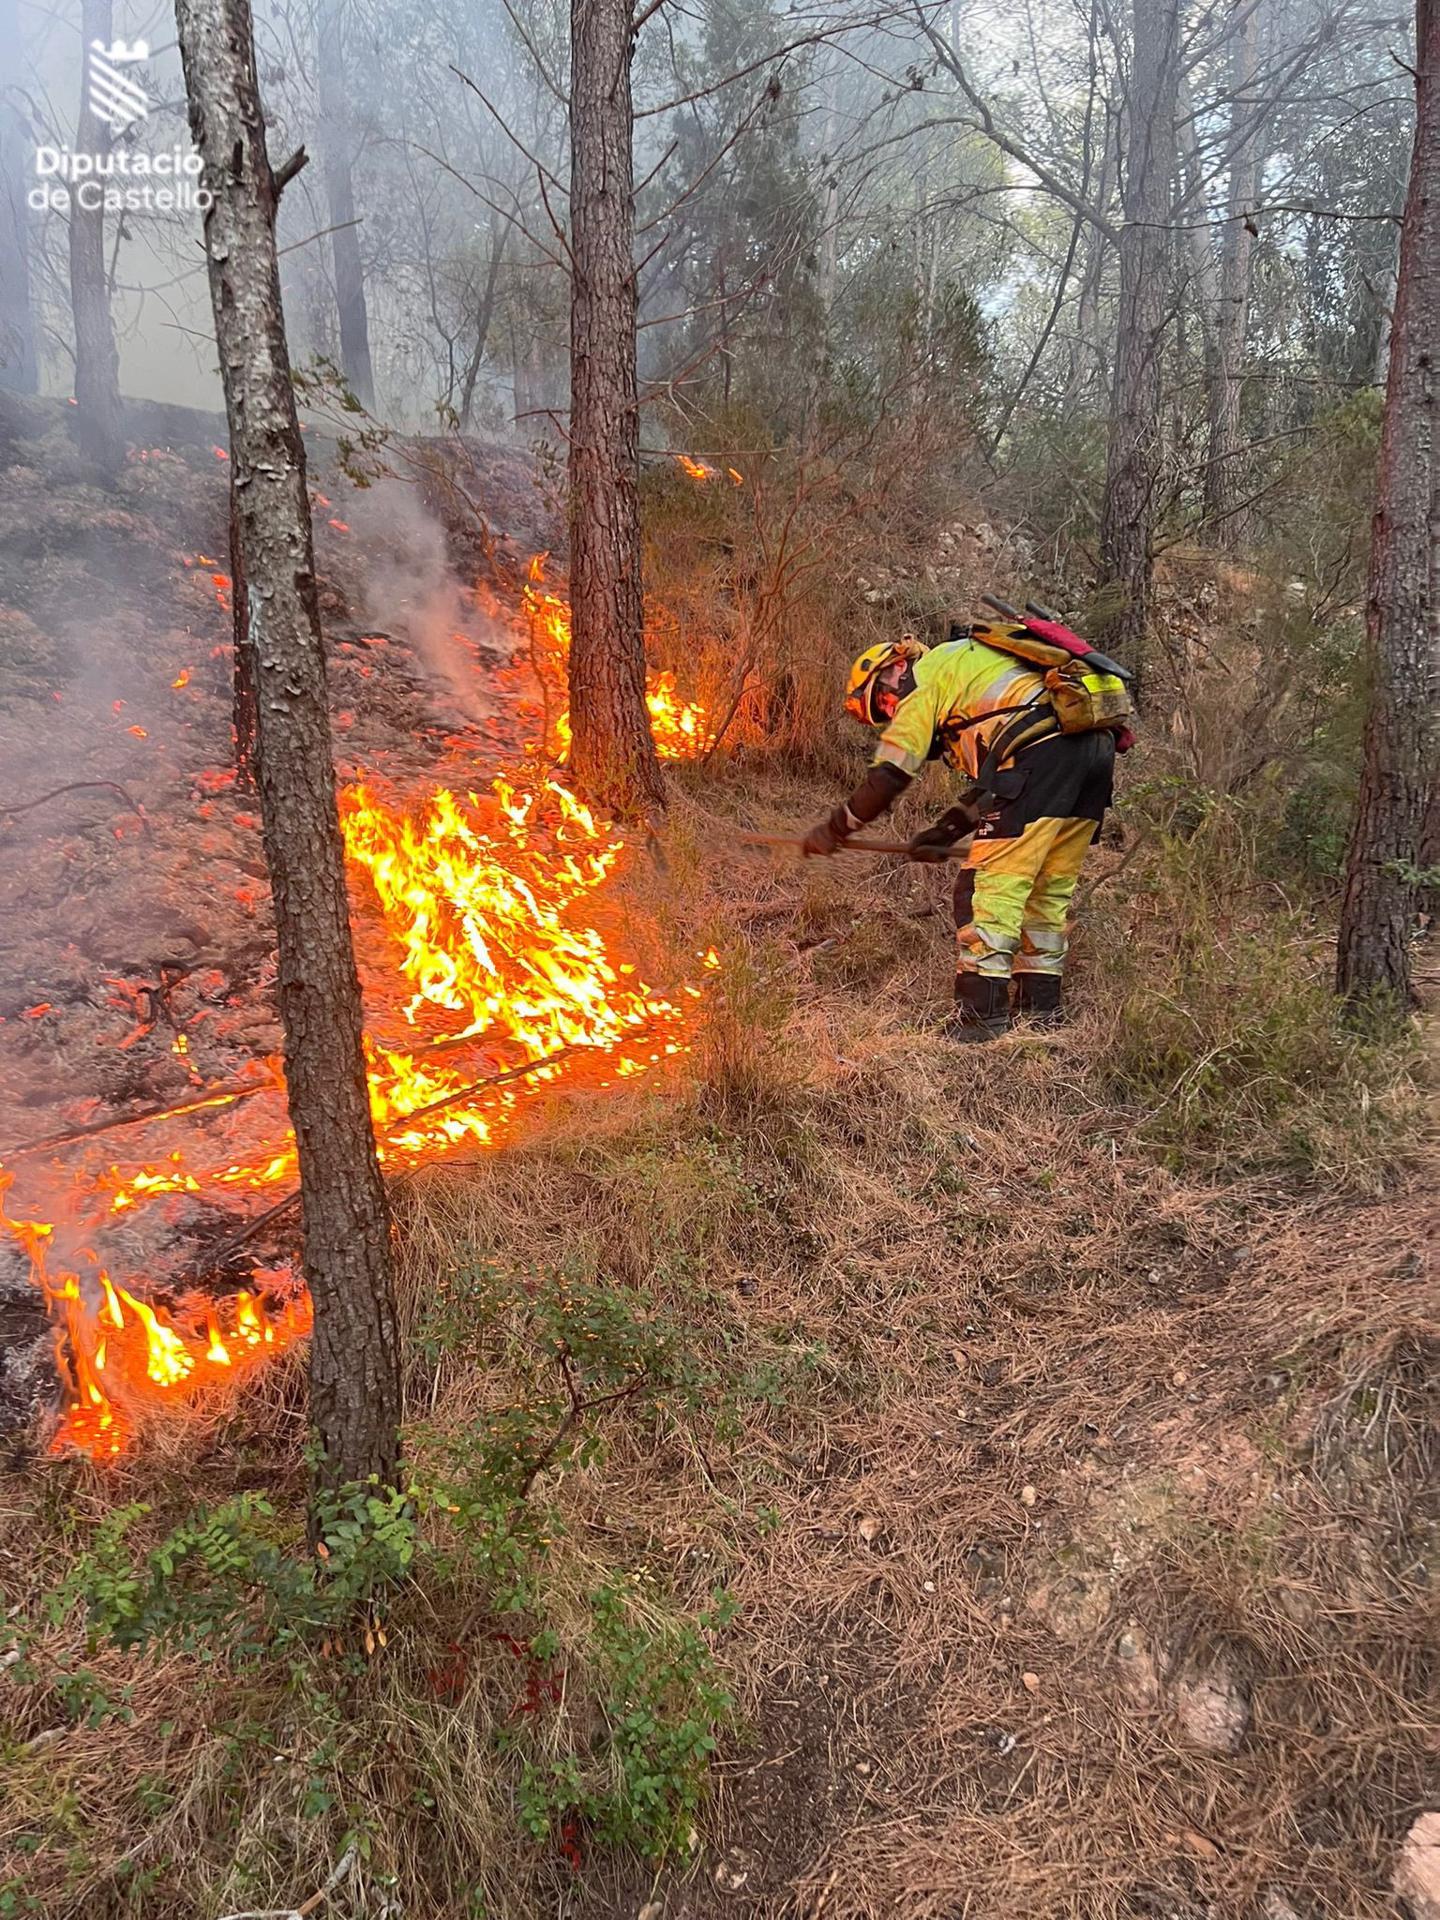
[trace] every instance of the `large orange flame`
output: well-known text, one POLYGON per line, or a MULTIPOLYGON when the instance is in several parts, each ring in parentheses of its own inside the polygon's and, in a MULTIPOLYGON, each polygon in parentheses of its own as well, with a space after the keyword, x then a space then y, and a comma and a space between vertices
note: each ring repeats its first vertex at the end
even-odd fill
MULTIPOLYGON (((366 1040, 371 1104, 381 1159, 409 1165, 457 1147, 493 1148, 525 1105, 557 1080, 585 1075, 598 1086, 649 1070, 684 1047, 696 986, 683 983, 670 999, 649 989, 623 951, 623 926, 602 897, 625 843, 555 779, 528 770, 497 778, 483 794, 438 790, 414 811, 385 802, 363 785, 341 794, 341 818, 351 870, 371 906, 356 918, 375 1033, 366 1040)), ((249 1287, 220 1298, 192 1285, 166 1305, 114 1277, 88 1240, 151 1206, 250 1194, 268 1208, 296 1182, 296 1144, 279 1103, 284 1079, 275 1060, 263 1091, 245 1105, 250 1124, 217 1158, 175 1148, 152 1160, 65 1174, 64 1226, 0 1213, 0 1225, 26 1250, 51 1314, 66 1405, 52 1446, 109 1461, 125 1451, 148 1416, 235 1381, 309 1332, 312 1310, 304 1288, 288 1268, 252 1271, 249 1287)), ((704 734, 703 712, 677 699, 669 674, 651 682, 649 698, 661 752, 693 752, 704 734)), ((550 666, 562 665, 569 640, 569 608, 542 588, 543 561, 536 561, 525 610, 551 637, 550 666)), ((198 1085, 186 1112, 226 1105, 217 1090, 198 1085)), ((207 792, 227 784, 220 775, 196 783, 207 792)))

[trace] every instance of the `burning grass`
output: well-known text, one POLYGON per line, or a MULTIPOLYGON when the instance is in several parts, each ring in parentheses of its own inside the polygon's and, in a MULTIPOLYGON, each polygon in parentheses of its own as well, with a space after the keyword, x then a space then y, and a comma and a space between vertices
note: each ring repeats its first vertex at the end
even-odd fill
MULTIPOLYGON (((367 1044, 371 1102, 381 1157, 393 1172, 463 1147, 492 1150, 549 1084, 608 1086, 661 1065, 683 1049, 709 955, 662 956, 670 974, 663 987, 646 982, 634 936, 606 899, 628 851, 622 838, 567 791, 533 742, 530 754, 479 792, 376 776, 342 792, 342 818, 357 900, 365 995, 373 1031, 367 1044)), ((170 1048, 194 1089, 189 1099, 139 1109, 126 1160, 107 1160, 91 1135, 113 1136, 104 1120, 23 1145, 1 1223, 25 1254, 51 1314, 66 1405, 52 1445, 114 1460, 153 1417, 236 1385, 310 1329, 305 1291, 277 1251, 258 1270, 234 1259, 293 1199, 298 1168, 275 1058, 243 1085, 208 1078, 194 1064, 189 1033, 177 1031, 170 1048), (233 1211, 223 1259, 211 1258, 204 1287, 135 1265, 142 1216, 210 1225, 222 1208, 233 1211), (206 1127, 169 1146, 188 1115, 204 1115, 206 1127), (129 1239, 113 1236, 121 1214, 129 1239)), ((569 630, 566 603, 539 585, 544 569, 537 558, 516 629, 528 624, 541 688, 562 680, 569 630)), ((671 675, 655 676, 650 703, 667 753, 694 751, 704 710, 675 700, 671 675)), ((139 1016, 120 1053, 153 1034, 166 989, 111 979, 112 998, 139 1016)), ((256 818, 234 810, 233 772, 211 768, 196 776, 203 821, 225 800, 237 824, 255 830, 256 818)), ((219 615, 229 613, 230 582, 203 551, 184 558, 185 571, 207 579, 219 615)), ((547 734, 553 750, 569 739, 563 713, 547 734)), ((190 689, 190 668, 168 677, 170 695, 190 689)), ((474 743, 447 735, 442 759, 474 743)), ((356 662, 362 685, 374 669, 356 662)), ((236 889, 257 905, 259 889, 236 889)))

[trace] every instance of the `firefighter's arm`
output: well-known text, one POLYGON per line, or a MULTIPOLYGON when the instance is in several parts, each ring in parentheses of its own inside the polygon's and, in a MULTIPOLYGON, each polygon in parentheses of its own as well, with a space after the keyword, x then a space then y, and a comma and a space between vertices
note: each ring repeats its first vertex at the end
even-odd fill
POLYGON ((966 796, 959 801, 937 820, 912 838, 907 849, 910 859, 923 863, 939 863, 947 859, 951 850, 962 837, 975 831, 982 817, 979 807, 966 796))
POLYGON ((807 833, 801 845, 806 856, 832 855, 840 849, 851 834, 877 818, 889 808, 910 783, 910 776, 891 765, 878 763, 870 768, 864 779, 847 800, 807 833))
POLYGON ((933 688, 917 686, 898 705, 881 737, 872 766, 847 803, 809 831, 802 846, 806 854, 833 854, 857 828, 874 820, 890 808, 924 766, 930 754, 938 726, 937 696, 933 688))
POLYGON ((942 717, 937 687, 931 685, 917 685, 898 705, 881 735, 872 764, 872 771, 887 768, 906 777, 899 791, 924 768, 935 747, 942 717))

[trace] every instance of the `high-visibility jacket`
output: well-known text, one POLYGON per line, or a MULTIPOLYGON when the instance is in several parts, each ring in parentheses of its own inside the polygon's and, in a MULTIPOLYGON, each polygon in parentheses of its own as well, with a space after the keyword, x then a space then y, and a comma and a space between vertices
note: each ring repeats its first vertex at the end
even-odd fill
POLYGON ((891 766, 913 778, 931 758, 942 757, 973 782, 977 777, 992 741, 1019 711, 1045 698, 1044 675, 1011 656, 966 637, 930 647, 913 665, 914 689, 902 699, 881 736, 872 764, 891 766))

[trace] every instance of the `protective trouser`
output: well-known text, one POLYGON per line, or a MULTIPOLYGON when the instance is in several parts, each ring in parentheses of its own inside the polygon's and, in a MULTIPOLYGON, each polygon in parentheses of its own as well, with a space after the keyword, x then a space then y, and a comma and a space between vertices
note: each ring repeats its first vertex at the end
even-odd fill
POLYGON ((1066 956, 1068 908, 1083 860, 1113 796, 1114 736, 1106 731, 1054 737, 1027 749, 1000 780, 1001 804, 980 826, 954 889, 958 972, 998 979, 1020 974, 1060 976, 1066 956))

